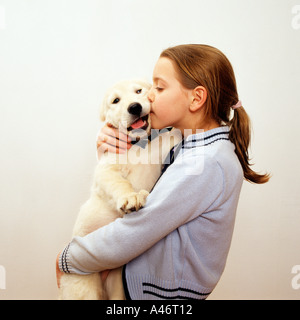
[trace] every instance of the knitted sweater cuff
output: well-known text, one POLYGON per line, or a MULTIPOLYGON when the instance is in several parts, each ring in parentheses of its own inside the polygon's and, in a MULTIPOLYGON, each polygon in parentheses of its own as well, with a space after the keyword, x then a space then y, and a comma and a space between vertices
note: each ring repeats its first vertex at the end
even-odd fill
POLYGON ((69 267, 68 264, 68 252, 70 245, 69 243, 62 252, 59 257, 59 267, 60 271, 64 272, 65 273, 70 273, 69 267))

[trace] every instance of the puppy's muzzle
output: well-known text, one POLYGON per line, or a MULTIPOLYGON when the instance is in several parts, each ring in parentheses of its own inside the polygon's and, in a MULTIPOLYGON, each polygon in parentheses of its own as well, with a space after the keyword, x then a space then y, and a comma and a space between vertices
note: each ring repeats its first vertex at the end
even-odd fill
POLYGON ((128 109, 127 109, 129 114, 134 115, 139 117, 140 116, 142 111, 142 107, 140 103, 133 103, 129 105, 128 109))
POLYGON ((137 102, 134 102, 129 105, 127 109, 128 113, 132 116, 133 120, 132 118, 133 121, 127 129, 128 131, 135 130, 139 130, 139 129, 143 130, 147 130, 147 129, 149 126, 148 117, 149 119, 149 114, 142 116, 143 114, 143 108, 141 104, 137 102))

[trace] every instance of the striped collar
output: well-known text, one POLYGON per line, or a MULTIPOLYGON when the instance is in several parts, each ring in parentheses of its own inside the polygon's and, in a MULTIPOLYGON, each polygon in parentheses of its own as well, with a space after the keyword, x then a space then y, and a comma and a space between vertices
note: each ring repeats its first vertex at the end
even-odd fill
POLYGON ((227 126, 224 126, 220 127, 203 132, 193 134, 187 137, 183 142, 182 148, 185 149, 195 148, 196 147, 207 146, 214 143, 215 142, 221 140, 228 140, 229 142, 229 127, 227 126))
MULTIPOLYGON (((184 149, 188 149, 202 146, 206 146, 211 144, 219 140, 229 140, 229 126, 224 126, 202 132, 190 135, 180 143, 177 145, 184 149)), ((152 128, 150 136, 140 140, 131 142, 132 145, 135 144, 140 147, 145 148, 149 141, 153 140, 159 136, 159 130, 153 129, 152 128)), ((166 128, 164 130, 170 130, 173 128, 166 128)))
POLYGON ((222 126, 224 127, 219 127, 211 130, 191 135, 184 139, 179 143, 174 146, 170 151, 163 163, 162 175, 166 170, 174 161, 178 154, 184 152, 184 150, 211 145, 215 142, 221 140, 225 140, 229 141, 229 126, 222 126))

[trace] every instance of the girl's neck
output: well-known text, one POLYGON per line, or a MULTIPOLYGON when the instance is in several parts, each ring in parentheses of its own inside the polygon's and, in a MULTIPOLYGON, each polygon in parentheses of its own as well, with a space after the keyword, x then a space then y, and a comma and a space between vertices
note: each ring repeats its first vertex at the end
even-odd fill
POLYGON ((203 123, 196 126, 192 128, 192 134, 193 134, 197 133, 197 129, 199 133, 199 129, 200 130, 204 132, 206 131, 220 127, 220 125, 217 121, 213 120, 209 120, 211 121, 203 121, 203 123))
POLYGON ((208 123, 207 124, 207 125, 203 127, 204 131, 206 131, 220 127, 220 125, 217 121, 213 120, 208 123))

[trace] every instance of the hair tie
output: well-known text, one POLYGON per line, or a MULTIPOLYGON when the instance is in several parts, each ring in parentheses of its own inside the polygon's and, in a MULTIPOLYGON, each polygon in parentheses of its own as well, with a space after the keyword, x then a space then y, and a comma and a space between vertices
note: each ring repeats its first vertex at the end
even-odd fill
POLYGON ((242 106, 242 102, 240 100, 236 103, 238 104, 233 105, 231 108, 234 110, 241 107, 242 106))

